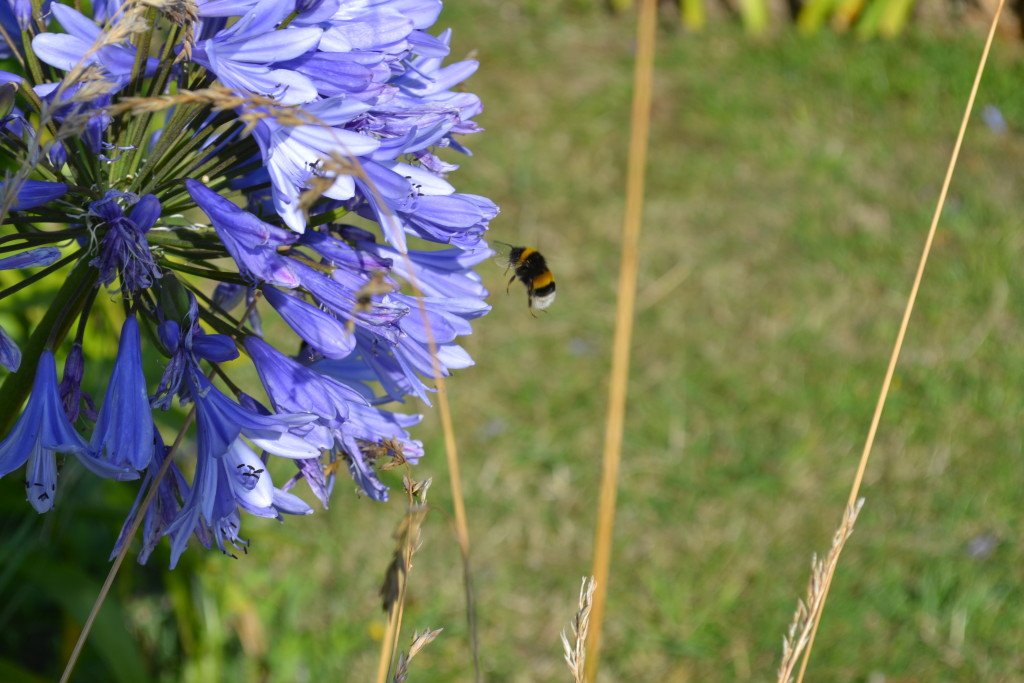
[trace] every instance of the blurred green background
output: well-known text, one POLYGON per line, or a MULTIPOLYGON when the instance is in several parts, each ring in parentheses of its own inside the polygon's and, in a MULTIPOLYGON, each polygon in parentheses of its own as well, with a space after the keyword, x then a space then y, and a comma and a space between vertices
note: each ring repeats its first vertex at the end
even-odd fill
MULTIPOLYGON (((659 37, 638 312, 601 680, 773 680, 795 600, 804 595, 812 552, 824 553, 840 518, 981 48, 979 35, 913 26, 895 42, 865 42, 827 32, 803 38, 788 30, 754 41, 727 21, 691 35, 666 14, 659 37)), ((483 0, 448 4, 438 25, 454 27, 453 58, 471 55, 483 64, 468 86, 483 97, 485 133, 466 140, 475 153, 452 178, 460 190, 490 196, 503 207, 491 237, 542 249, 558 280, 558 299, 547 313, 531 319, 518 283, 507 296, 501 267, 482 265, 495 308, 465 343, 478 364, 450 381, 469 514, 482 663, 486 681, 569 681, 558 638, 575 611, 580 580, 590 569, 616 282, 634 40, 632 20, 581 2, 550 5, 483 0)), ((1019 192, 1024 164, 1024 61, 1017 41, 1000 40, 986 73, 862 493, 868 500, 837 573, 808 674, 825 681, 1016 681, 1024 669, 1021 523, 1024 300, 1019 192)), ((239 681, 369 681, 374 676, 384 619, 377 592, 394 547, 391 535, 405 510, 399 488, 388 505, 360 499, 342 481, 330 511, 283 524, 246 518, 252 550, 238 561, 192 550, 177 572, 166 573, 166 547, 145 568, 126 566, 74 680, 239 681)), ((30 520, 19 482, 0 480, 4 561, 0 566, 0 680, 52 680, 103 577, 114 535, 133 492, 65 477, 67 506, 30 520)), ((431 511, 411 574, 403 647, 414 629, 446 628, 411 664, 411 681, 472 680, 460 566, 437 416, 430 412, 418 434, 429 453, 414 475, 434 479, 431 511)))

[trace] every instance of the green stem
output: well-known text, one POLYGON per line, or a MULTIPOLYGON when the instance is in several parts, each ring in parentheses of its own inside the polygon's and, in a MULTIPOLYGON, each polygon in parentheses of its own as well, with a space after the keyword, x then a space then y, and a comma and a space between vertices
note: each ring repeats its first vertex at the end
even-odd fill
MULTIPOLYGON (((67 223, 69 217, 64 214, 58 214, 47 212, 41 212, 20 216, 7 216, 3 218, 2 224, 26 225, 30 227, 46 222, 55 223, 67 223)), ((53 233, 35 230, 30 234, 57 234, 53 233)), ((42 240, 44 241, 61 241, 60 239, 42 240)), ((13 236, 5 236, 9 239, 13 236)), ((67 231, 60 231, 62 234, 67 231)), ((29 234, 27 230, 24 234, 29 234)), ((44 238, 36 238, 41 240, 44 238)))
POLYGON ((164 246, 164 254, 175 256, 179 258, 183 261, 188 261, 194 263, 202 263, 212 260, 225 258, 227 255, 223 249, 202 249, 194 247, 182 248, 164 246))
POLYGON ((97 155, 88 150, 83 139, 79 136, 66 137, 58 137, 58 141, 65 145, 66 156, 68 165, 74 169, 73 176, 80 184, 91 186, 95 185, 99 177, 97 155))
POLYGON ((321 213, 310 215, 306 225, 311 228, 330 223, 336 222, 351 212, 347 209, 342 207, 337 208, 321 213))
POLYGON ((197 106, 177 106, 166 123, 156 147, 142 165, 129 189, 142 194, 151 192, 154 186, 159 180, 166 165, 184 156, 191 145, 198 145, 216 129, 212 124, 199 131, 191 131, 191 135, 185 136, 186 128, 209 108, 205 105, 197 106), (142 184, 145 178, 151 179, 146 184, 142 184))
MULTIPOLYGON (((31 153, 34 149, 30 150, 29 146, 23 141, 14 137, 6 131, 0 134, 0 141, 4 147, 7 147, 9 152, 20 155, 22 159, 22 163, 27 163, 31 153)), ((37 179, 53 181, 58 181, 63 180, 49 167, 49 162, 45 155, 39 149, 39 163, 35 164, 31 170, 33 172, 38 173, 37 179)))
MULTIPOLYGON (((130 173, 129 168, 137 165, 137 160, 143 153, 141 146, 152 116, 148 112, 128 119, 125 126, 114 133, 123 146, 129 147, 110 166, 110 186, 119 185, 130 173)), ((158 15, 155 9, 149 8, 146 13, 146 20, 151 27, 150 31, 133 35, 136 51, 131 80, 127 92, 141 92, 152 39, 158 15)), ((118 117, 118 121, 124 121, 124 117, 118 117)))
POLYGON ((250 145, 240 141, 239 147, 233 147, 234 153, 225 157, 212 157, 203 164, 191 170, 187 175, 198 176, 207 176, 211 178, 215 178, 228 169, 250 159, 257 158, 254 162, 241 166, 237 170, 237 178, 263 164, 262 160, 259 156, 258 148, 254 142, 250 145))
POLYGON ((221 248, 219 255, 224 256, 222 247, 214 234, 203 236, 196 235, 194 239, 190 234, 189 238, 183 238, 173 233, 154 233, 152 232, 146 235, 147 242, 151 245, 189 250, 194 249, 213 250, 220 244, 221 248))
POLYGON ((19 88, 19 94, 26 99, 36 113, 41 113, 43 105, 41 100, 32 88, 28 87, 23 88, 19 88))
POLYGON ((41 84, 46 82, 43 73, 43 68, 41 63, 33 52, 31 45, 32 36, 26 31, 22 31, 22 43, 29 72, 33 80, 33 85, 41 84))
POLYGON ((244 160, 251 158, 259 152, 255 144, 247 141, 237 141, 231 147, 233 154, 225 158, 215 155, 204 160, 201 156, 189 153, 202 141, 191 139, 184 145, 181 152, 175 154, 173 158, 176 163, 165 170, 162 174, 165 179, 149 189, 155 194, 165 189, 171 187, 185 177, 201 177, 205 175, 216 177, 220 169, 227 168, 237 164, 244 160))
POLYGON ((164 39, 164 43, 162 49, 159 59, 159 65, 158 70, 154 78, 150 80, 145 96, 150 97, 164 93, 170 77, 171 71, 174 65, 174 60, 172 56, 173 47, 178 44, 181 28, 176 25, 172 25, 164 39))
POLYGON ((172 270, 220 282, 244 285, 248 284, 240 275, 226 272, 203 268, 197 268, 187 264, 161 259, 159 262, 162 267, 172 270))
POLYGON ((203 300, 206 305, 199 308, 199 317, 219 333, 234 338, 241 332, 251 335, 251 331, 245 330, 242 322, 236 321, 230 316, 223 312, 218 306, 217 311, 224 315, 227 321, 215 315, 212 309, 213 305, 212 300, 205 296, 199 290, 189 287, 194 295, 203 300))
MULTIPOLYGON (((0 236, 0 251, 12 251, 25 249, 31 244, 44 244, 65 241, 87 234, 85 228, 75 228, 53 232, 37 231, 0 236), (13 241, 23 241, 27 243, 13 246, 2 246, 13 241)), ((32 218, 25 219, 36 223, 46 219, 32 218)))

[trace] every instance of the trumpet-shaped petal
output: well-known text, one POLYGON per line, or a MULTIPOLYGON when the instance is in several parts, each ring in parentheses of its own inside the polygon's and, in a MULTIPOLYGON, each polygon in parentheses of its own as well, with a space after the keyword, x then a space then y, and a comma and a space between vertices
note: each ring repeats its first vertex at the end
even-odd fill
MULTIPOLYGON (((155 498, 152 503, 144 512, 144 520, 142 530, 142 547, 138 556, 138 563, 144 564, 181 510, 181 502, 187 498, 190 490, 184 477, 176 464, 172 462, 168 466, 167 474, 160 480, 155 498)), ((153 434, 151 465, 147 470, 135 501, 127 517, 110 556, 111 560, 119 553, 124 543, 129 541, 127 533, 139 512, 140 505, 155 481, 156 473, 162 468, 169 449, 164 444, 158 430, 154 429, 153 434)), ((200 529, 201 542, 206 540, 205 546, 210 544, 200 529)))
POLYGON ((59 249, 55 247, 41 247, 21 252, 12 256, 0 258, 0 270, 27 268, 50 265, 59 258, 61 253, 59 249))
MULTIPOLYGON (((101 29, 96 23, 70 7, 60 3, 52 3, 51 11, 68 33, 42 33, 32 40, 32 48, 41 60, 59 69, 70 71, 80 64, 100 64, 120 87, 126 84, 131 76, 136 56, 136 48, 122 44, 108 44, 100 47, 101 29)), ((145 66, 146 73, 151 75, 158 63, 155 58, 149 57, 145 66)))
POLYGON ((316 307, 299 299, 271 287, 267 287, 262 290, 267 300, 298 335, 320 353, 329 358, 342 358, 350 354, 354 347, 354 339, 343 323, 316 307))
POLYGON ((347 420, 351 403, 366 404, 365 399, 355 390, 289 358, 262 340, 251 336, 244 343, 260 376, 262 382, 276 409, 282 412, 315 414, 325 426, 337 427, 347 420))
POLYGON ((113 371, 91 440, 91 445, 97 456, 115 466, 139 471, 144 470, 152 459, 154 426, 143 372, 139 328, 135 317, 131 316, 125 322, 122 328, 118 352, 113 371))
MULTIPOLYGON (((23 180, 18 186, 15 202, 11 208, 16 211, 31 209, 48 203, 65 195, 67 191, 67 184, 54 182, 30 180, 23 180)), ((0 182, 0 196, 2 196, 6 186, 8 181, 0 182)))
POLYGON ((279 254, 276 248, 293 244, 298 236, 294 233, 268 224, 223 198, 199 182, 188 178, 185 183, 188 191, 197 204, 209 217, 227 249, 238 265, 240 274, 255 280, 288 288, 295 288, 300 282, 289 266, 289 260, 279 254))
POLYGON ((124 468, 117 467, 95 458, 87 442, 77 433, 67 419, 59 396, 55 362, 52 352, 44 351, 40 356, 32 391, 25 409, 12 431, 0 445, 0 476, 4 476, 27 464, 26 479, 26 490, 30 504, 41 513, 53 508, 57 482, 56 453, 74 454, 90 471, 101 476, 113 478, 124 478, 134 473, 124 468))

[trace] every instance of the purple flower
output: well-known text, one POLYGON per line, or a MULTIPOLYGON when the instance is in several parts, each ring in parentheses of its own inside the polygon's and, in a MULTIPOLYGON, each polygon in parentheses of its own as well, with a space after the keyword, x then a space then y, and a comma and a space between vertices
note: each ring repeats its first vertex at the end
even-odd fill
POLYGON ((84 374, 84 355, 82 344, 76 340, 72 345, 64 364, 63 376, 59 386, 59 391, 66 416, 73 425, 83 413, 88 420, 95 421, 97 416, 93 402, 89 394, 82 391, 81 386, 84 374), (83 401, 86 405, 84 412, 82 408, 83 401))
POLYGON ((270 475, 265 471, 265 464, 253 450, 242 439, 236 439, 222 459, 224 475, 220 482, 227 485, 230 499, 236 501, 239 507, 254 516, 274 518, 280 518, 280 512, 285 511, 289 514, 312 515, 313 509, 296 496, 282 491, 273 486, 270 475))
POLYGON ((21 360, 21 353, 20 349, 14 341, 0 325, 0 366, 11 372, 16 372, 20 366, 21 360))
POLYGON ((151 461, 154 427, 142 366, 141 343, 138 324, 134 316, 129 316, 122 327, 118 352, 113 371, 91 440, 91 447, 98 457, 117 467, 133 471, 144 471, 151 461))
MULTIPOLYGON (((287 226, 298 233, 305 229, 305 218, 298 206, 300 195, 315 177, 327 175, 322 168, 333 152, 350 157, 357 157, 376 150, 380 143, 374 138, 339 128, 368 107, 359 101, 344 104, 339 97, 308 105, 305 110, 319 122, 315 125, 285 126, 273 120, 260 120, 254 130, 254 138, 259 146, 272 183, 272 193, 275 209, 287 226)), ((355 184, 351 173, 332 173, 333 182, 323 193, 325 197, 343 201, 354 196, 355 184)))
POLYGON ((0 445, 0 476, 4 476, 26 464, 25 484, 29 502, 40 514, 53 508, 57 482, 56 453, 74 454, 92 473, 105 477, 122 478, 133 473, 128 470, 111 465, 98 459, 92 454, 88 443, 76 432, 65 416, 58 391, 54 354, 45 350, 40 356, 33 386, 28 403, 12 431, 0 445))
POLYGON ((98 254, 90 264, 100 269, 99 283, 109 287, 120 273, 122 289, 130 293, 150 287, 161 275, 144 236, 160 216, 160 203, 155 196, 150 194, 140 198, 110 189, 102 200, 89 204, 89 215, 94 225, 105 232, 98 254), (118 200, 135 205, 127 217, 118 200))
MULTIPOLYGON (((138 563, 144 564, 181 511, 181 502, 188 497, 189 487, 179 468, 173 462, 168 465, 167 474, 160 480, 154 501, 145 511, 142 533, 142 547, 138 556, 138 563)), ((148 491, 154 484, 157 472, 162 468, 169 449, 164 445, 158 430, 153 429, 154 441, 152 445, 151 464, 147 470, 135 502, 130 510, 110 556, 111 560, 120 552, 124 544, 130 540, 126 534, 139 512, 139 508, 148 491)), ((204 529, 198 529, 197 533, 201 543, 208 548, 210 543, 204 529)))
POLYGON ((355 343, 352 335, 340 321, 309 303, 271 287, 265 287, 262 291, 267 300, 281 316, 294 332, 318 352, 329 358, 343 358, 351 353, 355 343))
POLYGON ((40 247, 33 249, 27 250, 11 256, 0 259, 0 270, 28 268, 42 266, 48 266, 54 262, 59 258, 61 253, 59 249, 55 247, 40 247))
MULTIPOLYGON (((17 211, 31 209, 48 203, 66 194, 68 186, 63 183, 31 180, 23 180, 18 186, 15 201, 11 209, 17 211)), ((0 197, 3 195, 7 182, 0 182, 0 197)))
MULTIPOLYGON (((0 39, 0 58, 6 58, 12 56, 12 48, 20 52, 23 48, 21 32, 31 30, 33 9, 31 0, 2 0, 0 4, 0 25, 14 45, 9 45, 6 39, 0 39)), ((45 16, 50 13, 50 0, 44 0, 40 5, 41 14, 45 16)))
POLYGON ((316 416, 319 423, 331 428, 340 427, 348 418, 351 403, 366 405, 366 401, 359 392, 289 358, 262 340, 250 336, 245 343, 246 349, 249 353, 275 409, 281 412, 308 413, 316 416))
POLYGON ((273 68, 273 62, 289 60, 316 49, 323 31, 315 27, 291 27, 281 30, 276 27, 293 10, 293 5, 275 0, 259 0, 259 2, 219 3, 216 13, 221 16, 241 16, 231 26, 219 31, 212 37, 199 43, 193 48, 191 59, 211 71, 226 87, 268 95, 285 104, 298 104, 313 101, 317 96, 316 89, 307 77, 295 71, 273 68))
POLYGON ((256 288, 228 283, 219 283, 213 292, 213 304, 225 311, 231 311, 244 302, 248 315, 246 320, 255 335, 262 336, 262 317, 258 308, 254 305, 256 288))
POLYGON ((178 395, 182 403, 192 399, 191 383, 187 381, 190 374, 198 373, 201 361, 222 362, 232 360, 239 355, 233 340, 223 335, 205 333, 198 323, 198 308, 195 298, 189 293, 187 297, 188 307, 181 326, 176 320, 165 320, 158 326, 158 334, 170 357, 153 398, 152 406, 164 410, 170 408, 174 396, 178 395))
POLYGON ((198 447, 194 482, 180 512, 166 532, 171 538, 172 568, 185 548, 189 537, 201 523, 211 528, 218 541, 218 547, 227 552, 222 540, 237 541, 237 507, 266 510, 261 496, 266 489, 255 490, 245 478, 261 479, 265 473, 249 447, 242 440, 242 436, 254 445, 278 456, 289 458, 312 458, 319 455, 319 449, 292 433, 292 429, 316 420, 316 415, 261 415, 246 409, 231 400, 210 383, 202 373, 192 369, 188 373, 196 408, 196 428, 198 447))
POLYGON ((410 439, 406 428, 419 422, 422 416, 397 414, 369 406, 360 406, 351 411, 350 420, 340 438, 341 449, 344 453, 350 475, 368 496, 375 500, 388 500, 387 489, 380 481, 369 459, 377 459, 380 453, 395 455, 394 450, 400 450, 402 460, 410 464, 416 464, 423 452, 421 443, 410 439))
MULTIPOLYGON (((392 343, 396 341, 400 330, 394 324, 409 312, 405 306, 394 306, 384 302, 364 303, 360 311, 356 312, 358 291, 367 281, 366 275, 354 281, 346 277, 343 271, 335 270, 329 277, 303 264, 296 263, 295 268, 301 280, 302 286, 314 299, 319 306, 334 317, 370 329, 376 334, 385 338, 392 343)), ((342 356, 323 354, 336 358, 342 356)), ((353 347, 347 346, 349 353, 353 347)))
POLYGON ((280 63, 279 66, 292 70, 308 78, 321 97, 328 98, 339 96, 346 96, 359 101, 373 101, 385 92, 391 72, 383 54, 372 52, 309 52, 297 58, 280 63))
POLYGON ((199 207, 209 216, 225 247, 237 263, 241 274, 254 280, 292 289, 299 284, 299 280, 289 267, 288 259, 280 255, 276 249, 295 243, 297 235, 266 223, 210 190, 203 184, 188 178, 185 183, 190 195, 199 207))

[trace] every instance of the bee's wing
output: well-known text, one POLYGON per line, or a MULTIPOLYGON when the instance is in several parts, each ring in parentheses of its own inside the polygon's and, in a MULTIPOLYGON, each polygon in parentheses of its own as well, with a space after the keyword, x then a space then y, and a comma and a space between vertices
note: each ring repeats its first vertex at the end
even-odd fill
POLYGON ((494 259, 496 263, 506 269, 514 265, 511 258, 511 253, 516 247, 507 243, 494 240, 489 241, 491 247, 495 252, 494 259))

